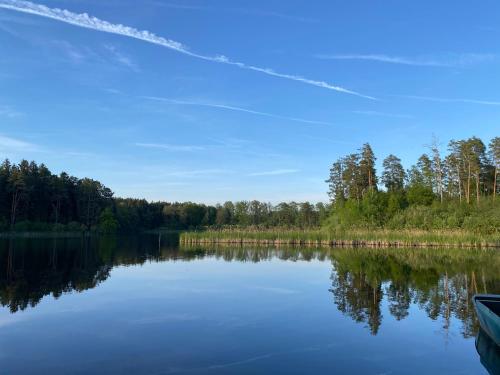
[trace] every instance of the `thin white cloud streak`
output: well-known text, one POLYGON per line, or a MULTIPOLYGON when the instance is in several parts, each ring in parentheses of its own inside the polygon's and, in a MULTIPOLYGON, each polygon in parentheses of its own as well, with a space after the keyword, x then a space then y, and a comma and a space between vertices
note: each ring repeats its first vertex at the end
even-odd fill
POLYGON ((416 66, 439 67, 460 67, 493 60, 497 57, 492 54, 482 54, 467 53, 461 54, 451 55, 447 57, 420 57, 412 58, 397 56, 392 56, 381 54, 359 54, 337 55, 316 55, 317 58, 335 60, 362 60, 394 64, 416 66))
POLYGON ((395 118, 399 118, 410 119, 414 117, 410 115, 388 113, 375 111, 365 110, 354 110, 350 113, 372 116, 388 117, 395 118))
POLYGON ((354 146, 358 145, 362 143, 361 141, 357 142, 339 140, 326 137, 313 136, 308 134, 303 134, 302 137, 316 141, 320 141, 326 143, 354 146))
POLYGON ((106 92, 111 93, 109 94, 119 95, 123 95, 123 92, 119 90, 112 88, 104 88, 106 89, 102 89, 106 92))
POLYGON ((500 106, 500 101, 495 101, 481 100, 462 98, 451 98, 429 97, 424 96, 404 95, 391 95, 394 97, 413 99, 428 101, 447 103, 462 103, 475 104, 493 106, 500 106))
POLYGON ((105 44, 104 47, 111 55, 114 61, 115 61, 120 64, 125 66, 136 72, 139 72, 140 70, 136 63, 128 56, 127 56, 120 52, 116 46, 105 44))
POLYGON ((0 135, 0 150, 3 151, 34 151, 38 149, 36 145, 17 139, 6 136, 0 135))
POLYGON ((266 171, 251 173, 247 175, 253 177, 262 176, 272 176, 290 174, 297 173, 301 170, 295 169, 278 169, 276 170, 266 171))
POLYGON ((196 106, 207 107, 226 110, 241 112, 262 116, 291 121, 312 124, 334 126, 334 124, 326 122, 292 117, 283 116, 265 112, 251 110, 239 107, 224 105, 225 104, 208 103, 200 102, 188 101, 158 97, 147 96, 143 96, 139 98, 141 98, 150 100, 166 102, 174 104, 196 106))
POLYGON ((15 110, 8 106, 0 106, 0 116, 4 116, 10 118, 15 118, 23 116, 23 113, 20 112, 15 110))
POLYGON ((71 62, 79 64, 85 62, 93 53, 88 49, 84 51, 76 47, 67 41, 63 40, 55 40, 51 42, 54 46, 58 47, 71 62))
POLYGON ((205 150, 205 147, 189 145, 174 145, 168 144, 146 143, 135 143, 136 146, 146 148, 160 149, 169 151, 192 152, 205 150))
POLYGON ((186 177, 191 177, 206 176, 224 174, 230 173, 231 171, 224 169, 202 169, 200 170, 189 170, 181 171, 169 172, 165 174, 165 176, 186 177))
POLYGON ((268 68, 263 68, 251 65, 241 62, 233 61, 223 55, 211 56, 202 55, 189 50, 187 46, 173 40, 161 37, 145 30, 140 30, 120 24, 115 24, 90 16, 85 13, 79 14, 57 8, 50 8, 43 5, 21 0, 0 0, 0 8, 7 9, 15 11, 48 18, 80 27, 123 36, 136 39, 164 47, 189 56, 207 61, 230 65, 276 77, 295 81, 310 85, 374 100, 376 99, 370 96, 361 94, 357 92, 322 81, 314 80, 296 75, 280 73, 268 68))

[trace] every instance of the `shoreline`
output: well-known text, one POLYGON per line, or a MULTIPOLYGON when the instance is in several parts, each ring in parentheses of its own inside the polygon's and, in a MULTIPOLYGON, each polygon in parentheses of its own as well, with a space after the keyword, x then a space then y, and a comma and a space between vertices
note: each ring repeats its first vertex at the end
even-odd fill
MULTIPOLYGON (((160 232, 153 231, 143 232, 143 234, 178 234, 178 245, 231 245, 240 246, 244 245, 265 246, 290 246, 342 248, 342 247, 351 248, 362 247, 381 248, 485 248, 500 249, 500 237, 496 235, 475 235, 468 232, 450 231, 440 232, 410 231, 404 232, 382 231, 353 231, 340 234, 324 232, 319 230, 287 231, 194 231, 180 232, 176 231, 160 232)), ((0 239, 7 239, 24 238, 28 239, 45 238, 76 238, 110 236, 92 232, 57 232, 0 232, 0 239)), ((116 233, 111 236, 124 236, 124 234, 116 233)))
POLYGON ((209 231, 202 232, 185 232, 181 234, 179 240, 181 244, 195 245, 200 244, 255 245, 281 246, 279 245, 330 247, 374 247, 378 248, 403 247, 412 247, 416 248, 433 247, 488 248, 500 248, 500 237, 495 234, 489 235, 476 235, 470 232, 456 231, 387 231, 381 230, 377 231, 357 230, 347 231, 343 233, 335 233, 323 232, 319 230, 303 231, 209 231))
POLYGON ((450 248, 454 247, 463 248, 495 248, 500 249, 500 244, 492 243, 453 243, 421 242, 393 241, 379 241, 357 240, 327 240, 323 241, 299 240, 284 240, 280 239, 272 240, 258 240, 241 238, 243 239, 181 239, 180 243, 184 245, 215 245, 219 244, 230 245, 267 245, 278 246, 282 245, 316 247, 342 247, 351 248, 362 247, 385 248, 406 248, 410 247, 417 248, 439 248, 445 247, 450 248))
POLYGON ((90 237, 96 234, 92 232, 70 232, 44 231, 22 232, 18 232, 12 231, 14 232, 0 232, 0 238, 67 238, 90 237))

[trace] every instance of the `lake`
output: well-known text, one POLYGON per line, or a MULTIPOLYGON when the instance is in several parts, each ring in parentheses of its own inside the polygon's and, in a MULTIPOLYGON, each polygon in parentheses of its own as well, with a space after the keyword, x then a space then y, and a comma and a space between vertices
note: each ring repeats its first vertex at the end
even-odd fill
POLYGON ((480 328, 470 299, 474 293, 500 293, 500 252, 496 250, 450 249, 339 249, 179 246, 171 236, 146 235, 139 237, 112 237, 65 239, 0 239, 0 357, 2 374, 286 374, 487 374, 492 362, 499 361, 498 348, 486 345, 481 358, 474 344, 480 328))

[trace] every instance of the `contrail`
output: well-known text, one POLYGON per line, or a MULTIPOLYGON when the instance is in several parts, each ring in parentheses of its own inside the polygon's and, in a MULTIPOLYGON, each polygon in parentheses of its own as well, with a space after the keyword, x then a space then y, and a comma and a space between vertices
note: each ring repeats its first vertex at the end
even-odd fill
POLYGON ((497 57, 493 54, 464 53, 460 54, 450 54, 442 56, 426 56, 410 58, 406 57, 385 55, 383 54, 361 54, 339 55, 316 55, 316 57, 321 59, 342 60, 362 60, 379 62, 393 64, 397 64, 414 66, 433 67, 445 67, 449 68, 454 67, 462 67, 473 64, 495 60, 497 57))
POLYGON ((413 99, 429 101, 448 103, 466 103, 483 105, 496 106, 500 106, 500 101, 482 100, 475 99, 459 98, 452 98, 430 97, 423 96, 407 95, 390 95, 394 97, 413 99))
POLYGON ((231 60, 224 55, 208 56, 198 54, 189 50, 188 47, 178 42, 158 36, 148 31, 138 29, 120 24, 114 24, 89 15, 86 13, 78 14, 70 11, 57 8, 50 8, 44 5, 33 3, 29 1, 19 0, 0 0, 0 8, 21 12, 48 18, 76 26, 124 36, 140 40, 161 46, 198 59, 230 65, 249 70, 280 78, 301 82, 306 84, 374 100, 375 98, 322 81, 314 80, 300 76, 280 73, 268 68, 263 68, 231 60))
POLYGON ((240 107, 230 106, 222 104, 188 101, 180 100, 160 97, 146 96, 141 96, 140 98, 157 101, 165 102, 182 105, 198 106, 214 108, 232 111, 242 112, 251 114, 285 120, 311 124, 326 125, 333 126, 334 124, 326 122, 292 117, 283 116, 270 113, 252 110, 240 107))

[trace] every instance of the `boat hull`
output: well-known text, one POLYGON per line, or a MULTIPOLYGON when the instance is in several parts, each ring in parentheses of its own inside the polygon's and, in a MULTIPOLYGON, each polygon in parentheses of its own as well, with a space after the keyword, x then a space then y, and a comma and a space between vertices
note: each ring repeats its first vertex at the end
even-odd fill
POLYGON ((496 375, 500 374, 500 346, 496 345, 486 332, 480 329, 476 338, 476 349, 480 357, 480 362, 490 375, 496 375))
POLYGON ((484 332, 494 341, 496 345, 500 346, 500 295, 475 295, 473 298, 474 305, 480 325, 484 332))

